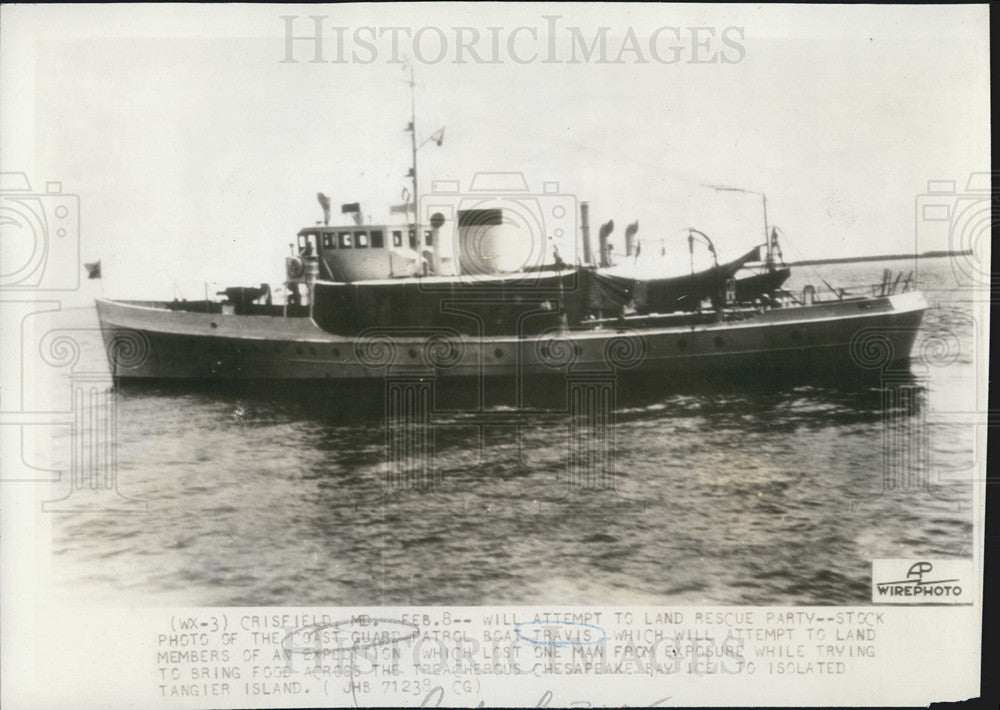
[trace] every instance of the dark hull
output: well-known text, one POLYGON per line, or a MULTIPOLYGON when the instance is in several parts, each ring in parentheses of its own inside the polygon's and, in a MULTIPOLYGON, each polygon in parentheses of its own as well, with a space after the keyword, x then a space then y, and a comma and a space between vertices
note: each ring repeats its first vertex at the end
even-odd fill
POLYGON ((99 300, 98 309, 112 374, 120 379, 177 380, 243 380, 247 381, 320 380, 360 383, 399 378, 488 381, 500 378, 569 378, 599 374, 627 377, 653 374, 680 379, 711 374, 742 380, 761 376, 807 378, 841 370, 878 373, 908 360, 927 304, 918 292, 890 297, 826 303, 767 311, 729 322, 659 327, 630 327, 628 318, 617 327, 552 331, 532 336, 462 336, 441 328, 374 328, 352 337, 327 334, 308 319, 187 313, 99 300))

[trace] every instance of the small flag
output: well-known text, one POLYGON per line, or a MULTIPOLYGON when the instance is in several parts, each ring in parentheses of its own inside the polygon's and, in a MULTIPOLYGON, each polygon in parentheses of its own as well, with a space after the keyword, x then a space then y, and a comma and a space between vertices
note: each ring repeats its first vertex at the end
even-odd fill
POLYGON ((410 212, 411 206, 409 202, 401 204, 393 205, 390 206, 390 214, 396 214, 401 213, 406 214, 410 212))
POLYGON ((89 263, 83 263, 88 273, 88 279, 98 279, 102 278, 101 271, 101 263, 99 259, 98 261, 89 263))
POLYGON ((360 213, 360 203, 356 203, 342 204, 341 209, 343 214, 356 213, 360 213))
POLYGON ((430 140, 434 140, 438 146, 442 146, 445 128, 441 128, 435 133, 431 136, 430 140))
POLYGON ((408 203, 411 195, 410 194, 409 190, 405 187, 404 187, 401 194, 401 198, 403 201, 408 203))

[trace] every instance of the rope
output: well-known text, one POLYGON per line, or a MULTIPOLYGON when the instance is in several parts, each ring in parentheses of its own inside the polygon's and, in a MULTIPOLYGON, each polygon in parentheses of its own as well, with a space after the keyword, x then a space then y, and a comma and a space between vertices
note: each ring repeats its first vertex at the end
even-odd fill
MULTIPOLYGON (((809 267, 819 279, 838 299, 841 298, 841 293, 831 285, 826 280, 813 264, 806 264, 805 266, 809 267)), ((787 235, 778 227, 774 227, 780 234, 785 244, 791 247, 798 257, 800 261, 806 261, 794 246, 794 242, 788 240, 787 235)))

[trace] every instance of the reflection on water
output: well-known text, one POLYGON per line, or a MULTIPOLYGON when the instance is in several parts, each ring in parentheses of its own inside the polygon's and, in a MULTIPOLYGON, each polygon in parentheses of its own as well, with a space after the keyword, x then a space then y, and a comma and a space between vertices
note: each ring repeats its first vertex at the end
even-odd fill
POLYGON ((947 329, 962 347, 947 367, 921 368, 891 382, 832 380, 806 383, 617 381, 611 427, 602 433, 568 414, 566 383, 524 385, 533 408, 519 411, 501 392, 488 393, 483 411, 455 411, 444 394, 435 401, 422 435, 399 431, 381 396, 324 388, 213 388, 195 392, 163 386, 122 388, 115 396, 119 488, 149 503, 148 514, 86 513, 56 516, 53 530, 54 574, 65 590, 150 603, 221 604, 373 604, 678 603, 763 604, 868 603, 872 558, 971 555, 971 470, 977 455, 970 427, 938 415, 968 408, 974 385, 973 322, 962 304, 946 303, 925 318, 923 338, 947 329), (892 477, 917 464, 919 476, 892 477), (597 465, 603 476, 587 478, 597 465))
MULTIPOLYGON (((691 407, 710 407, 713 415, 724 416, 731 411, 765 411, 791 399, 826 402, 833 417, 838 410, 883 412, 885 387, 909 387, 924 390, 926 381, 905 366, 886 375, 878 371, 853 371, 848 378, 842 373, 812 375, 806 382, 784 379, 734 379, 722 374, 704 374, 680 381, 624 372, 610 379, 617 414, 667 410, 681 416, 691 407)), ((236 415, 251 421, 260 418, 270 421, 283 417, 306 419, 333 425, 363 421, 378 425, 389 415, 385 382, 364 385, 312 383, 305 387, 293 381, 276 383, 260 382, 120 382, 115 386, 122 401, 132 398, 226 406, 236 403, 236 415)), ((481 393, 471 392, 467 381, 425 381, 432 395, 430 409, 438 418, 451 414, 458 417, 490 412, 517 411, 529 422, 533 413, 567 412, 572 408, 566 380, 557 377, 520 379, 511 378, 486 382, 481 393)))

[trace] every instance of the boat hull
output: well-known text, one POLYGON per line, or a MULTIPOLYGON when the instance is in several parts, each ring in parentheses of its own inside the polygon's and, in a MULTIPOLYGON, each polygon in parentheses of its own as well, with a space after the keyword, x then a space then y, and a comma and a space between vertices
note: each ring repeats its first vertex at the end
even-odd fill
POLYGON ((353 337, 329 334, 304 317, 249 316, 171 311, 154 305, 98 299, 97 309, 112 375, 120 380, 328 380, 361 383, 397 375, 454 378, 564 377, 582 373, 656 373, 676 377, 700 373, 730 373, 741 377, 766 372, 808 377, 838 368, 874 372, 897 366, 909 359, 927 302, 921 294, 913 292, 888 297, 835 302, 765 311, 743 320, 670 327, 630 328, 627 319, 618 327, 550 332, 519 338, 512 336, 470 336, 440 328, 371 328, 353 337))

